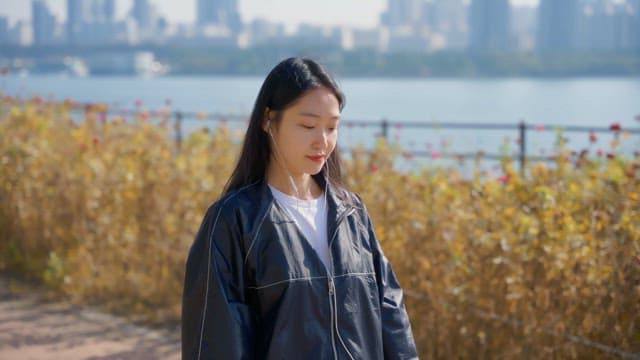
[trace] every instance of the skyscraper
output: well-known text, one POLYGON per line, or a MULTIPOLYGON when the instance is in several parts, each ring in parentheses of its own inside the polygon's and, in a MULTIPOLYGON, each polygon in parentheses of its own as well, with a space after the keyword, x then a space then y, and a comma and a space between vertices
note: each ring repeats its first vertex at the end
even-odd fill
POLYGON ((152 25, 151 16, 151 7, 148 0, 134 0, 132 11, 132 15, 136 22, 140 31, 145 32, 151 29, 152 25))
POLYGON ((54 40, 56 21, 54 15, 52 14, 44 0, 32 0, 32 18, 34 42, 35 45, 50 45, 54 40))
POLYGON ((9 41, 9 26, 8 17, 2 16, 0 16, 0 44, 7 44, 9 41))
POLYGON ((111 23, 115 21, 115 0, 103 0, 103 13, 107 22, 111 23))
POLYGON ((507 50, 510 46, 510 39, 511 35, 510 28, 510 7, 509 0, 472 0, 470 11, 470 38, 469 45, 472 49, 481 51, 500 50, 507 50))
POLYGON ((197 0, 196 18, 198 26, 215 25, 220 25, 228 27, 232 32, 237 33, 242 29, 242 23, 238 9, 238 4, 237 0, 197 0))
POLYGON ((91 0, 67 0, 67 25, 66 29, 67 41, 72 44, 76 44, 82 41, 84 32, 86 30, 86 26, 91 20, 91 0))
POLYGON ((468 7, 463 0, 435 0, 424 4, 427 5, 426 15, 430 31, 440 34, 445 38, 447 48, 463 48, 467 46, 468 38, 468 7))
POLYGON ((575 48, 576 32, 576 22, 578 11, 578 0, 541 0, 538 9, 537 49, 541 51, 556 51, 569 50, 575 48))
POLYGON ((417 25, 423 21, 424 0, 387 0, 387 9, 381 16, 381 24, 390 27, 417 25))

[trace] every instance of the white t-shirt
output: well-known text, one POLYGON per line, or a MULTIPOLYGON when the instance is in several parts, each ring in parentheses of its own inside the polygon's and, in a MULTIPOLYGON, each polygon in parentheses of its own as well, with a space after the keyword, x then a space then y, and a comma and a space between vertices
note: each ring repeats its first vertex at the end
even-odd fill
POLYGON ((286 194, 269 185, 269 187, 274 197, 290 215, 307 240, 316 252, 327 268, 329 267, 329 251, 327 235, 327 208, 324 195, 312 200, 302 200, 286 194))

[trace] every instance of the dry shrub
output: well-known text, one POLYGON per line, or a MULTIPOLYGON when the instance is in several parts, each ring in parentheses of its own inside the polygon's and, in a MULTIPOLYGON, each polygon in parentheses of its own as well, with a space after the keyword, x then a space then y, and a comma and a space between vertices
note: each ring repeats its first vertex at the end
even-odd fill
MULTIPOLYGON (((577 337, 631 352, 640 352, 640 181, 638 158, 582 159, 576 163, 567 161, 563 152, 552 166, 532 164, 523 178, 506 158, 502 163, 504 175, 499 180, 479 174, 467 180, 452 170, 428 169, 416 174, 394 170, 395 151, 381 143, 374 152, 355 151, 347 165, 347 185, 365 198, 379 238, 402 283, 420 352, 424 358, 530 358, 606 356, 607 352, 576 342, 577 337)), ((179 322, 184 262, 187 251, 207 206, 218 197, 231 171, 238 149, 237 140, 227 127, 193 132, 177 149, 168 132, 168 118, 155 125, 145 116, 128 118, 104 116, 104 106, 88 107, 82 121, 71 120, 72 103, 50 103, 37 99, 23 103, 4 96, 0 104, 0 269, 17 271, 43 281, 78 302, 101 302, 116 311, 134 314, 152 322, 179 322)))

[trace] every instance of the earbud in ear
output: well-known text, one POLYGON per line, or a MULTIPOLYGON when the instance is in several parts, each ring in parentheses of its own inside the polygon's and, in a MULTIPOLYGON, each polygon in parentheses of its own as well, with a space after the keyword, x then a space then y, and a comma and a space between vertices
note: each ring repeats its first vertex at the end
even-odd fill
POLYGON ((267 129, 267 133, 268 132, 270 136, 272 136, 271 125, 271 123, 269 119, 266 124, 267 129))

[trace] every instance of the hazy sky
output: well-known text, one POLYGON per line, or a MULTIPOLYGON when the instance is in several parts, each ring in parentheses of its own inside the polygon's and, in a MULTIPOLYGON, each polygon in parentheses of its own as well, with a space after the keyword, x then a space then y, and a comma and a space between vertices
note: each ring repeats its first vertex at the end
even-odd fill
MULTIPOLYGON (((387 0, 325 0, 321 1, 313 0, 239 0, 239 6, 243 21, 250 21, 258 17, 285 23, 290 27, 303 22, 315 24, 330 25, 341 24, 362 27, 372 27, 377 24, 381 12, 385 11, 387 0)), ((150 0, 157 8, 159 12, 171 22, 193 22, 195 17, 195 6, 196 0, 150 0)), ((30 20, 30 0, 0 0, 0 16, 9 16, 12 24, 19 19, 30 20)), ((66 17, 66 0, 47 0, 49 7, 60 21, 64 21, 66 17)), ((133 0, 117 0, 117 11, 120 17, 124 16, 131 6, 133 0)), ((539 0, 510 0, 515 4, 527 4, 536 5, 539 0)))

